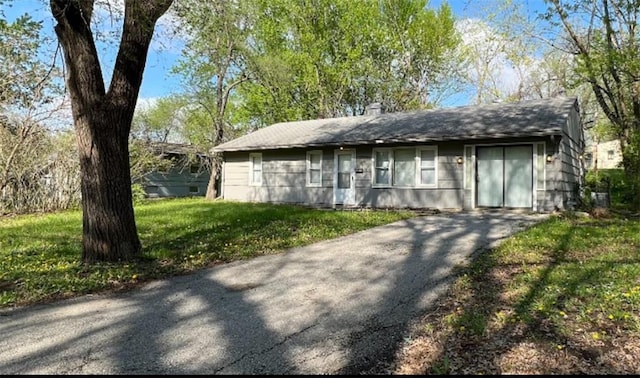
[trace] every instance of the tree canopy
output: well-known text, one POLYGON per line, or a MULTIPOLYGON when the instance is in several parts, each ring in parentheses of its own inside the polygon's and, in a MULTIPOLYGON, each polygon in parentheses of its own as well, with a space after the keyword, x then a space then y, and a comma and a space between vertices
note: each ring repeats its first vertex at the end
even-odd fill
POLYGON ((558 0, 548 0, 550 7, 547 18, 562 26, 567 47, 577 58, 576 73, 590 86, 600 108, 611 123, 614 133, 620 138, 623 156, 623 165, 628 178, 633 183, 634 201, 635 206, 640 207, 640 39, 636 33, 640 11, 640 3, 636 0, 578 0, 570 2, 558 0))
POLYGON ((227 119, 237 125, 253 128, 285 120, 329 117, 361 114, 369 103, 381 101, 390 112, 435 106, 431 96, 437 89, 447 56, 459 40, 454 27, 454 19, 449 6, 443 5, 436 10, 428 8, 426 2, 413 0, 391 1, 373 1, 321 0, 306 2, 287 0, 255 0, 246 2, 212 2, 206 5, 194 6, 186 2, 180 14, 190 29, 190 38, 178 71, 188 78, 191 92, 203 91, 207 82, 212 86, 224 81, 226 91, 211 93, 217 99, 222 95, 231 95, 234 111, 227 119), (203 17, 203 7, 215 8, 210 17, 203 17))
MULTIPOLYGON (((183 95, 187 109, 184 124, 202 150, 206 150, 243 131, 286 120, 330 117, 361 114, 370 102, 382 102, 389 112, 435 106, 430 94, 437 89, 447 57, 458 41, 450 8, 444 4, 437 10, 428 9, 424 1, 409 0, 393 1, 374 1, 320 0, 304 2, 290 0, 210 1, 184 0, 174 7, 183 31, 188 37, 180 60, 173 70, 182 77, 183 95)), ((219 170, 218 159, 213 156, 213 178, 219 170)))

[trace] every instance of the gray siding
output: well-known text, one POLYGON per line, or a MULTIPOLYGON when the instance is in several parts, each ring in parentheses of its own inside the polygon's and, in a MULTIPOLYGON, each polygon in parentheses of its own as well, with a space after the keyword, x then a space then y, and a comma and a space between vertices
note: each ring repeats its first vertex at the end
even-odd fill
POLYGON ((581 128, 578 109, 574 109, 568 118, 562 141, 560 150, 562 163, 561 169, 563 198, 563 208, 572 208, 577 202, 578 189, 583 183, 584 172, 583 161, 579 159, 579 155, 584 152, 584 141, 581 128))
POLYGON ((414 188, 371 188, 370 190, 357 192, 356 199, 361 205, 380 208, 426 208, 449 209, 461 209, 463 202, 463 190, 459 189, 436 189, 414 188))
MULTIPOLYGON (((442 209, 453 208, 457 209, 463 207, 463 166, 456 163, 457 156, 462 156, 463 143, 442 143, 437 145, 438 149, 438 175, 436 188, 425 188, 421 187, 409 188, 372 188, 372 158, 373 146, 357 146, 357 168, 362 169, 363 173, 356 175, 356 204, 363 206, 385 208, 389 207, 398 208, 438 208, 442 209)), ((430 144, 419 144, 420 147, 435 146, 430 144)), ((407 146, 397 145, 390 148, 407 146)))
MULTIPOLYGON (((464 146, 527 144, 545 142, 545 155, 557 157, 549 163, 544 160, 544 186, 537 189, 536 196, 536 208, 542 212, 565 208, 574 184, 581 181, 580 161, 578 157, 582 140, 579 130, 579 119, 573 114, 567 125, 566 135, 551 138, 547 137, 477 140, 462 142, 444 142, 437 144, 438 154, 437 188, 416 187, 412 188, 386 187, 382 188, 372 187, 372 151, 380 146, 362 146, 350 147, 356 149, 355 202, 357 206, 389 208, 427 208, 454 209, 471 208, 476 192, 464 189, 465 164, 457 164, 457 157, 464 157, 464 146)), ((249 186, 249 152, 224 152, 223 195, 225 199, 254 202, 293 203, 333 207, 334 148, 322 148, 322 185, 318 187, 306 187, 306 153, 317 148, 299 149, 265 150, 261 152, 263 161, 263 182, 261 186, 249 186)), ((385 148, 428 146, 428 144, 410 145, 385 145, 385 148)), ((475 165, 472 171, 475 177, 475 165)))
POLYGON ((225 199, 253 202, 293 203, 304 204, 331 205, 333 198, 333 150, 322 150, 322 185, 318 187, 306 187, 306 149, 294 149, 290 150, 274 150, 262 151, 262 159, 263 183, 259 186, 249 186, 249 152, 225 152, 224 157, 224 164, 223 195, 225 199))
POLYGON ((573 107, 563 127, 563 131, 561 136, 550 139, 547 143, 547 154, 553 155, 553 161, 547 165, 547 174, 545 200, 543 207, 546 210, 552 210, 559 209, 561 210, 573 208, 577 202, 577 188, 583 184, 584 172, 583 162, 579 157, 584 150, 584 139, 578 109, 573 107))
POLYGON ((181 170, 174 168, 165 173, 157 172, 152 172, 145 176, 143 186, 148 197, 152 198, 157 197, 174 197, 201 196, 205 196, 210 174, 210 172, 191 173, 188 165, 185 169, 181 170))
MULTIPOLYGON (((253 202, 293 203, 326 206, 333 206, 334 154, 336 149, 330 148, 322 149, 322 185, 318 187, 306 187, 306 152, 316 149, 267 150, 262 151, 263 182, 261 186, 249 186, 249 152, 224 152, 223 193, 224 199, 253 202)), ((438 146, 438 188, 372 188, 372 146, 356 146, 356 169, 363 171, 355 176, 355 195, 356 205, 370 207, 456 208, 461 208, 463 199, 462 183, 463 166, 456 163, 456 156, 462 156, 462 143, 449 143, 438 146)))

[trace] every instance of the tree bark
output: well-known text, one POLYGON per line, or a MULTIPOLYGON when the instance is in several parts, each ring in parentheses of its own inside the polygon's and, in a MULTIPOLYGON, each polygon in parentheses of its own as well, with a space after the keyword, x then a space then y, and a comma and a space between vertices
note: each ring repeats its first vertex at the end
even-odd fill
MULTIPOLYGON (((214 130, 213 145, 216 146, 222 143, 224 139, 225 125, 224 117, 229 97, 233 89, 248 79, 244 74, 238 79, 224 87, 224 81, 223 79, 226 75, 227 70, 231 63, 231 59, 236 45, 232 43, 228 46, 228 51, 226 64, 221 67, 217 75, 216 94, 216 108, 213 116, 214 130)), ((217 180, 221 174, 222 166, 221 155, 215 153, 210 154, 211 164, 211 175, 208 183, 205 200, 215 200, 219 195, 216 185, 217 180)))
POLYGON ((94 0, 50 0, 51 13, 57 22, 55 30, 64 54, 67 89, 70 95, 77 143, 79 151, 83 218, 82 261, 86 263, 129 260, 141 255, 141 245, 137 231, 132 201, 128 138, 148 52, 156 21, 168 10, 173 0, 126 0, 123 30, 110 87, 106 92, 93 35, 90 27, 94 0))
POLYGON ((212 200, 216 199, 219 195, 216 184, 217 184, 219 176, 221 173, 221 166, 220 157, 216 154, 210 154, 211 164, 211 173, 207 187, 205 199, 208 200, 212 200))

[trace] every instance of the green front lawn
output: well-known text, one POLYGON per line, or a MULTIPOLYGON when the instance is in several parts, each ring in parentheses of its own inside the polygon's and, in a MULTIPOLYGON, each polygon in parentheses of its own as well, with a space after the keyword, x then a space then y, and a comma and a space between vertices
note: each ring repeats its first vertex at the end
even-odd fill
POLYGON ((80 265, 82 222, 81 211, 70 211, 54 214, 21 216, 12 218, 0 219, 0 307, 29 304, 101 291, 127 288, 144 281, 187 273, 215 264, 250 258, 261 255, 277 253, 285 249, 339 236, 414 216, 413 212, 380 210, 344 211, 320 210, 296 206, 240 203, 225 201, 208 202, 201 198, 152 201, 136 206, 137 225, 144 251, 144 258, 140 261, 121 264, 103 264, 87 267, 80 265))
POLYGON ((497 248, 483 253, 470 266, 460 269, 458 278, 436 308, 419 322, 394 367, 398 374, 523 374, 531 375, 570 374, 640 374, 640 248, 640 221, 617 218, 604 219, 578 218, 566 215, 556 216, 508 239, 497 248))
MULTIPOLYGON (((470 265, 460 267, 448 293, 440 298, 434 309, 416 322, 393 364, 383 371, 406 374, 640 374, 640 264, 640 221, 621 218, 599 219, 574 217, 567 213, 558 215, 506 240, 498 247, 480 254, 470 265)), ((136 206, 137 222, 144 249, 144 258, 138 262, 83 267, 79 262, 81 234, 81 212, 73 211, 55 214, 22 216, 0 220, 0 307, 29 304, 94 292, 129 288, 148 280, 183 274, 215 264, 280 252, 284 249, 338 236, 414 216, 410 211, 326 211, 294 206, 224 202, 207 202, 201 199, 177 199, 152 202, 136 206)))

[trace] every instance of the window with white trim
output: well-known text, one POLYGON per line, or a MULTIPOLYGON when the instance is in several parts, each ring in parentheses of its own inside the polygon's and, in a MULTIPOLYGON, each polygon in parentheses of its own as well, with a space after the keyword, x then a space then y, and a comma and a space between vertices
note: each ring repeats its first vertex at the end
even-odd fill
POLYGON ((374 164, 373 164, 375 172, 373 177, 374 181, 374 185, 387 186, 391 183, 390 179, 391 175, 390 164, 391 158, 390 160, 391 150, 378 150, 374 152, 374 164))
POLYGON ((258 186, 262 185, 262 153, 251 153, 249 156, 249 184, 254 186, 258 186))
POLYGON ((411 187, 415 186, 416 166, 416 149, 397 149, 393 151, 393 171, 392 176, 393 186, 411 187))
POLYGON ((322 151, 308 151, 307 154, 306 164, 307 172, 307 176, 306 185, 312 187, 320 187, 322 184, 322 151))
POLYGON ((437 187, 437 146, 423 146, 415 148, 397 148, 393 149, 389 148, 373 149, 372 158, 372 165, 373 169, 372 178, 372 185, 375 187, 437 187))
POLYGON ((436 147, 426 147, 424 148, 418 148, 418 152, 419 168, 420 169, 419 176, 419 182, 421 186, 435 186, 437 181, 436 170, 436 147))

